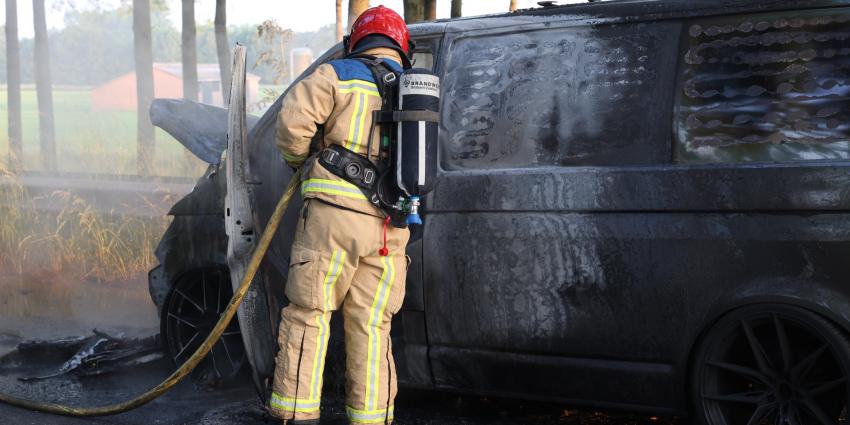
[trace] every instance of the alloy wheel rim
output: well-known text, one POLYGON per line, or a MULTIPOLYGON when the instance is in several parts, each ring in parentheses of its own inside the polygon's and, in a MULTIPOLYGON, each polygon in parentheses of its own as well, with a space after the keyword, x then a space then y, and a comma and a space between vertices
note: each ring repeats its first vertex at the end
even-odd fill
MULTIPOLYGON (((195 351, 211 332, 232 296, 229 277, 226 271, 216 268, 204 268, 190 273, 180 278, 175 284, 169 302, 165 305, 166 311, 167 346, 172 359, 179 365, 186 361, 195 351)), ((237 374, 246 360, 246 355, 237 320, 232 320, 220 339, 213 347, 203 363, 205 367, 213 372, 218 379, 229 378, 237 374)))
POLYGON ((846 365, 840 361, 833 346, 826 337, 811 326, 793 317, 777 313, 764 313, 743 318, 728 329, 727 336, 709 352, 701 378, 701 397, 706 414, 713 424, 738 424, 734 418, 748 418, 745 425, 835 425, 846 419, 850 389, 846 365))

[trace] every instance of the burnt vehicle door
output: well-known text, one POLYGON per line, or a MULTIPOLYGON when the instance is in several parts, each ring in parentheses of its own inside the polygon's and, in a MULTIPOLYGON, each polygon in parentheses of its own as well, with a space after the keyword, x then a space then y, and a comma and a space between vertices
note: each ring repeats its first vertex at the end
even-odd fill
POLYGON ((444 43, 441 182, 429 198, 424 237, 425 300, 432 370, 438 387, 576 401, 591 404, 686 410, 689 357, 700 335, 725 313, 741 305, 778 301, 796 304, 846 324, 848 291, 841 265, 847 254, 848 168, 847 84, 847 8, 803 9, 812 2, 727 3, 647 2, 647 18, 633 14, 641 7, 613 5, 576 7, 560 13, 529 13, 511 20, 494 18, 490 29, 450 23, 444 43))
MULTIPOLYGON (((401 310, 394 318, 392 329, 392 338, 398 382, 403 385, 421 387, 429 387, 434 385, 428 355, 429 348, 426 328, 423 265, 424 255, 422 226, 412 226, 410 239, 407 249, 407 255, 412 259, 407 274, 405 299, 401 310)), ((411 36, 416 45, 412 57, 414 67, 427 69, 437 72, 439 63, 441 42, 445 23, 424 23, 410 26, 411 36)))
POLYGON ((442 79, 444 102, 441 133, 441 181, 429 200, 425 236, 426 303, 432 365, 438 386, 558 398, 613 400, 609 388, 586 386, 589 381, 602 378, 614 382, 641 379, 656 390, 644 402, 655 405, 672 396, 666 379, 670 369, 658 361, 671 357, 671 347, 664 345, 668 318, 682 316, 681 304, 657 303, 660 291, 652 275, 652 265, 631 259, 644 247, 634 242, 649 237, 652 225, 630 214, 616 213, 635 201, 635 188, 620 177, 624 169, 668 162, 671 154, 672 92, 680 23, 666 22, 592 26, 565 19, 523 17, 491 30, 464 30, 462 21, 449 26, 442 79), (641 361, 625 368, 623 359, 641 361), (639 314, 642 309, 655 309, 655 314, 639 314), (642 320, 624 320, 625 316, 643 316, 642 320))

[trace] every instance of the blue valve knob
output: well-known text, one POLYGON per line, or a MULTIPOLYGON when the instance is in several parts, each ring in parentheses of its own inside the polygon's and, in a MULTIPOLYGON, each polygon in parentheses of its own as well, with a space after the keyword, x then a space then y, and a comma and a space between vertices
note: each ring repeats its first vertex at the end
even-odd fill
POLYGON ((411 196, 409 199, 409 213, 406 219, 406 224, 411 225, 415 224, 418 225, 422 225, 423 222, 418 212, 418 209, 420 205, 420 198, 417 196, 411 196))
POLYGON ((423 223, 419 214, 409 214, 405 222, 409 225, 422 225, 423 223))

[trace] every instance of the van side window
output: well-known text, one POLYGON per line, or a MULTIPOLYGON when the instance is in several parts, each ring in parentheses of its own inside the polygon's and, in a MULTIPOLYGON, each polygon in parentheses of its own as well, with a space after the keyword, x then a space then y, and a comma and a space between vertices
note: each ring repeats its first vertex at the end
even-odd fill
POLYGON ((413 66, 417 68, 422 68, 434 71, 434 60, 433 53, 429 51, 415 51, 412 56, 413 66))
POLYGON ((678 163, 733 162, 782 162, 812 160, 850 159, 850 9, 730 17, 690 22, 686 29, 675 121, 677 140, 675 156, 678 163))
POLYGON ((483 35, 463 35, 449 42, 449 54, 442 74, 443 96, 441 143, 441 165, 448 170, 544 167, 548 166, 644 164, 670 161, 672 141, 671 130, 675 68, 675 53, 678 48, 679 24, 660 21, 652 25, 632 24, 612 26, 552 28, 483 35))

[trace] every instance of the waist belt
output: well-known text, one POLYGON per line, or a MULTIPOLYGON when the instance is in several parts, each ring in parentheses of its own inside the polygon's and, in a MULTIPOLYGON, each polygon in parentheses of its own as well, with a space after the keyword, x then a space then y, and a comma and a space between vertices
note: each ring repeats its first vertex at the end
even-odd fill
POLYGON ((370 160, 339 145, 331 145, 319 153, 318 160, 328 171, 359 188, 371 202, 377 203, 377 198, 376 193, 379 177, 379 170, 370 160))

